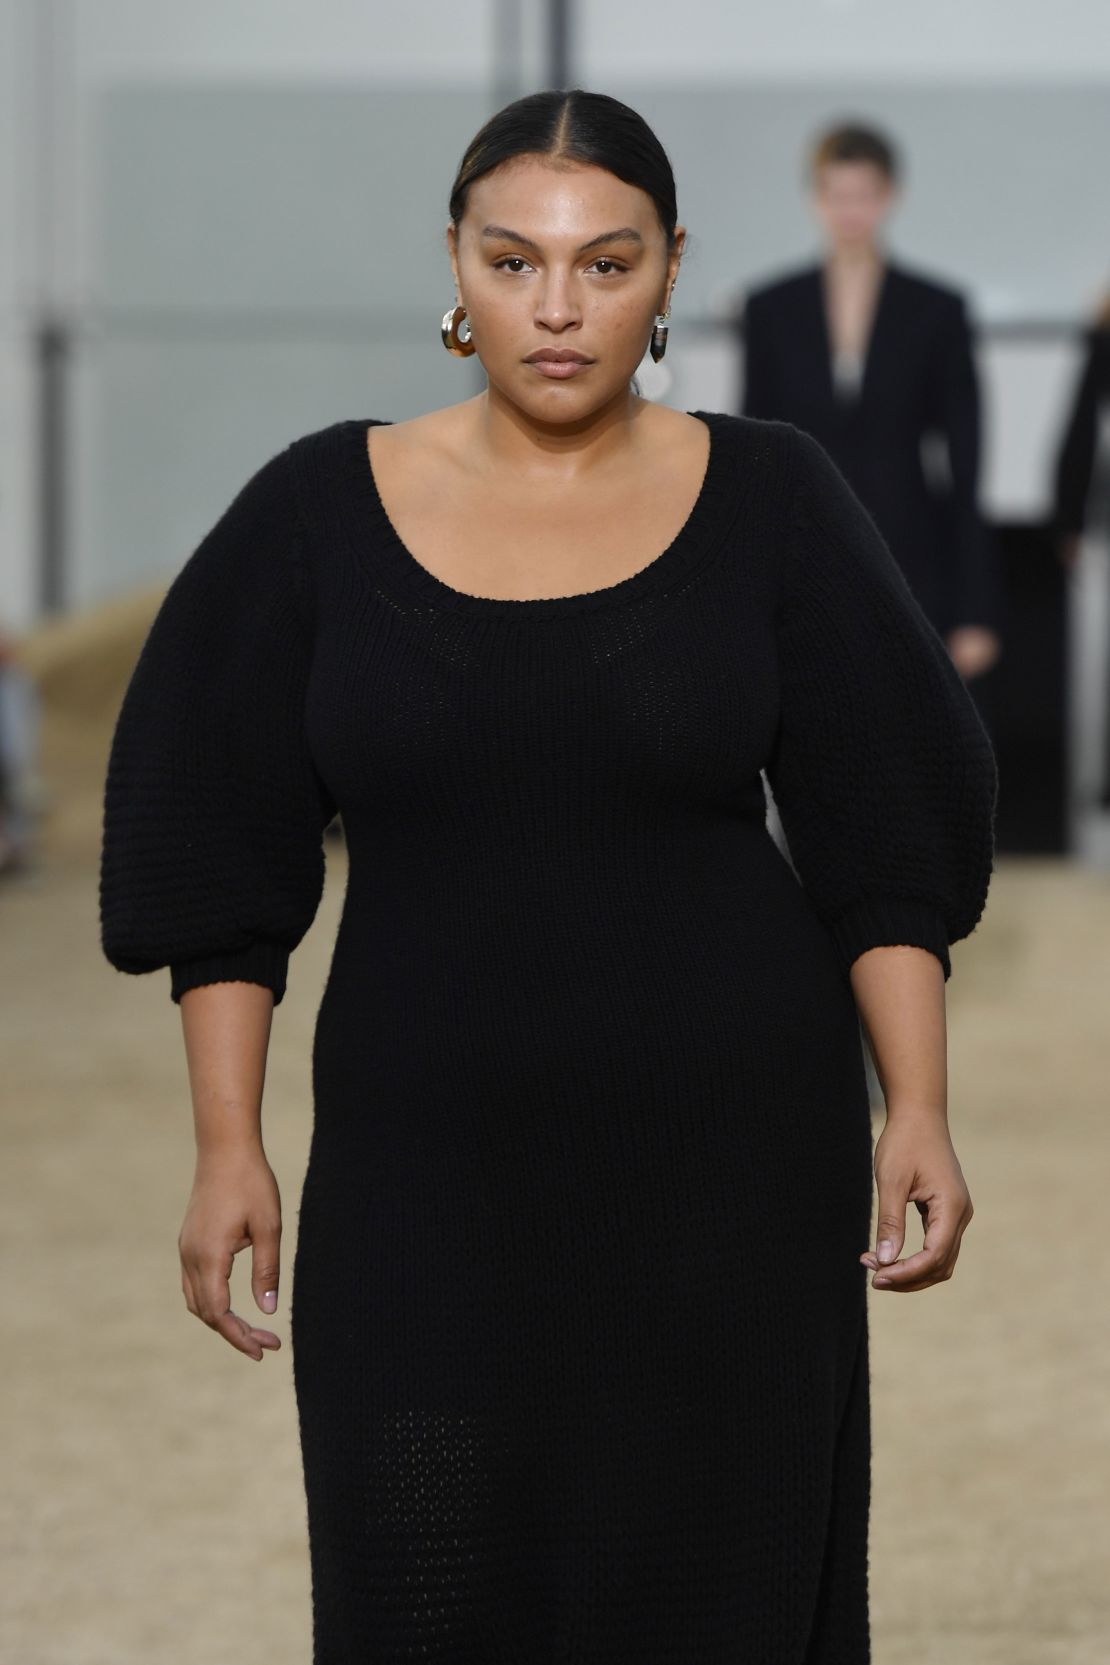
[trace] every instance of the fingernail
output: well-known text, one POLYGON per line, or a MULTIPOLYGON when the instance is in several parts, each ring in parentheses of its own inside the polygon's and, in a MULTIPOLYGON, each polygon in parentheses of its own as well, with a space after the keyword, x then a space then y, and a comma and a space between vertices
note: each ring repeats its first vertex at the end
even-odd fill
POLYGON ((894 1257, 894 1246, 892 1241, 888 1240, 881 1240, 878 1246, 878 1257, 880 1262, 887 1263, 891 1261, 894 1257))
POLYGON ((276 1306, 277 1296, 276 1291, 266 1291, 263 1296, 263 1307, 268 1312, 272 1312, 276 1306))
POLYGON ((892 1279, 888 1278, 877 1277, 873 1282, 873 1286, 881 1288, 890 1287, 892 1283, 892 1279))

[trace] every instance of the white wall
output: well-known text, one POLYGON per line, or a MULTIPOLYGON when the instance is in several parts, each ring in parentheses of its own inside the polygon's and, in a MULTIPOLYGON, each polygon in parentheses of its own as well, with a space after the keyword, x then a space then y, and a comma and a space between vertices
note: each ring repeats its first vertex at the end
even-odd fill
MULTIPOLYGON (((406 80, 423 84, 483 82, 492 72, 499 20, 497 0, 469 0, 465 8, 447 4, 445 0, 415 0, 387 5, 378 0, 181 0, 76 0, 78 59, 87 80, 234 78, 301 81, 305 79, 406 80)), ((543 10, 539 0, 528 0, 523 9, 523 68, 530 78, 540 72, 543 10)))
POLYGON ((652 79, 662 82, 770 79, 907 78, 1029 80, 1081 79, 1110 77, 1110 22, 1106 0, 881 0, 682 0, 637 0, 636 6, 584 0, 577 6, 579 55, 587 86, 603 88, 607 78, 652 79))

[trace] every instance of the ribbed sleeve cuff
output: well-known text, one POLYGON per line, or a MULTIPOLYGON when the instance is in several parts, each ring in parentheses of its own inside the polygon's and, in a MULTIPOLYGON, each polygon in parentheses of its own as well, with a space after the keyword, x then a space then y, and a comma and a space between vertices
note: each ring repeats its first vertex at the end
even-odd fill
POLYGON ((273 992, 275 1006, 279 1004, 285 992, 289 954, 287 947, 270 941, 258 940, 241 949, 196 959, 171 963, 171 999, 178 1004, 183 993, 196 986, 229 981, 247 981, 269 987, 273 992))
POLYGON ((849 967, 857 957, 872 947, 898 945, 916 946, 930 951, 941 961, 946 982, 951 972, 948 937, 944 922, 938 910, 928 903, 913 898, 875 897, 862 902, 850 909, 831 925, 834 942, 845 966, 849 967))

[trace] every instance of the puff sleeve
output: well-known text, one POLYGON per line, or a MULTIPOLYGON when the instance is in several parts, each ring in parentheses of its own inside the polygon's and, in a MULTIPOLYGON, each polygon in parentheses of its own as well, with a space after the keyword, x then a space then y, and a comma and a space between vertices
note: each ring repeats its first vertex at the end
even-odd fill
POLYGON ((306 577, 300 554, 288 448, 261 465, 196 547, 169 586, 134 667, 114 728, 104 789, 99 891, 102 951, 121 972, 142 973, 169 966, 171 999, 200 984, 244 980, 271 988, 276 1006, 284 996, 289 955, 313 921, 324 884, 323 832, 337 809, 311 758, 303 724, 310 659, 306 577))
POLYGON ((992 746, 970 694, 873 521, 823 448, 810 436, 782 423, 792 454, 776 628, 780 701, 777 727, 766 771, 798 877, 830 934, 845 968, 873 946, 905 944, 926 948, 951 972, 949 944, 971 933, 984 909, 993 861, 997 776, 992 746))

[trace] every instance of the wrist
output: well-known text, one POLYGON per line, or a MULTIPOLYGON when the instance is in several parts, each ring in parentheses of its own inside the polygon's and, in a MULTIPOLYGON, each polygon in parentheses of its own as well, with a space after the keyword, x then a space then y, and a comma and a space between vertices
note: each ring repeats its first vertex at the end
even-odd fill
POLYGON ((199 1176, 216 1169, 224 1171, 230 1167, 252 1164, 260 1159, 265 1160, 265 1153, 260 1132, 244 1132, 240 1133, 225 1133, 215 1137, 206 1137, 196 1141, 196 1169, 199 1176))
POLYGON ((947 1102, 943 1099, 913 1098, 893 1096, 886 1099, 886 1118, 888 1126, 891 1122, 947 1126, 947 1102))

